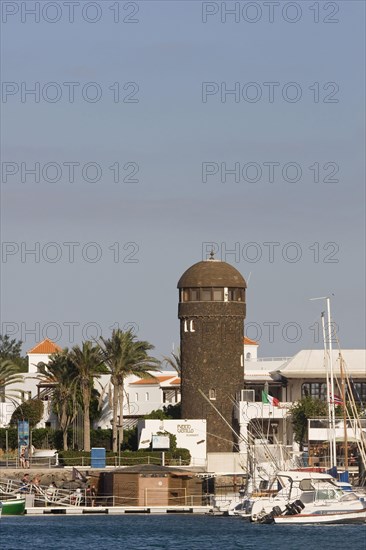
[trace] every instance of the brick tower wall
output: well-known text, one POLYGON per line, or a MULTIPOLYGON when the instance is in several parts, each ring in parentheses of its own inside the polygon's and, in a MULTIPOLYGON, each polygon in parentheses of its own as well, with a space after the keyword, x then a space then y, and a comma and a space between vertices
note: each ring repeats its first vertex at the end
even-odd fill
POLYGON ((217 398, 209 400, 221 413, 230 425, 235 429, 237 428, 234 418, 234 400, 238 392, 244 387, 243 346, 244 322, 246 308, 245 303, 237 302, 181 302, 179 306, 182 372, 182 417, 189 419, 207 418, 207 452, 232 452, 235 448, 235 437, 231 429, 200 393, 199 388, 208 398, 214 389, 217 398), (189 321, 193 321, 192 328, 189 321))

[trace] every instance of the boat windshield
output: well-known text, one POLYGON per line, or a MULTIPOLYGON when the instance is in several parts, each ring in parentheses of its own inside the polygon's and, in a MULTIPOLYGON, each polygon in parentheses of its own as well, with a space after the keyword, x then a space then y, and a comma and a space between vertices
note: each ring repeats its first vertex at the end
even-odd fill
POLYGON ((339 499, 343 502, 348 501, 352 501, 359 500, 356 494, 351 492, 347 491, 347 493, 342 495, 341 499, 339 499))
POLYGON ((300 490, 303 491, 310 491, 314 490, 314 488, 310 479, 302 479, 299 485, 300 490))
POLYGON ((322 488, 324 489, 318 489, 316 492, 316 500, 338 500, 342 497, 343 493, 341 490, 330 489, 326 489, 322 488))

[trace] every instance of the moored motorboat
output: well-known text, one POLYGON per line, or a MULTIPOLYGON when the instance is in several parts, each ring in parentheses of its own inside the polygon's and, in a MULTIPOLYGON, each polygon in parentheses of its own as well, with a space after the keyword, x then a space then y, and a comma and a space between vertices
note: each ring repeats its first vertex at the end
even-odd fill
POLYGON ((278 493, 273 495, 254 499, 251 511, 251 521, 256 522, 260 522, 264 516, 272 512, 273 508, 283 509, 289 503, 293 502, 301 497, 303 491, 312 488, 312 482, 317 482, 322 481, 333 485, 334 479, 329 474, 308 470, 294 471, 281 471, 277 473, 278 493))
POLYGON ((271 511, 268 511, 268 507, 264 507, 259 513, 256 513, 255 520, 260 523, 295 524, 316 523, 345 523, 366 522, 366 505, 364 499, 359 497, 352 491, 343 491, 334 480, 320 477, 310 479, 303 479, 296 487, 296 494, 291 490, 294 481, 291 477, 290 489, 289 493, 293 498, 283 505, 277 500, 277 505, 273 506, 271 511), (292 499, 296 496, 296 500, 292 499))

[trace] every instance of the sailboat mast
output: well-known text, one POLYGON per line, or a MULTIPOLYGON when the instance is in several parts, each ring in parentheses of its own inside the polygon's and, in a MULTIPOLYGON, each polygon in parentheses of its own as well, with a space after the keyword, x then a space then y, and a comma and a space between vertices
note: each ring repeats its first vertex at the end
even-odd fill
POLYGON ((336 450, 335 431, 335 416, 334 393, 334 375, 333 368, 332 345, 332 336, 331 331, 332 329, 331 324, 330 303, 330 299, 328 296, 326 299, 327 304, 328 330, 328 344, 329 356, 330 378, 330 397, 331 423, 331 427, 332 437, 331 444, 333 448, 333 462, 330 467, 337 466, 336 450))
POLYGON ((322 327, 324 350, 324 357, 326 372, 326 396, 328 408, 328 428, 327 432, 329 444, 330 463, 331 467, 333 463, 333 447, 331 443, 331 409, 330 388, 329 373, 328 356, 326 342, 325 323, 324 316, 324 312, 321 312, 321 319, 322 327))
POLYGON ((339 355, 340 363, 341 385, 342 392, 343 412, 344 434, 344 466, 346 473, 348 470, 348 445, 347 422, 346 399, 346 392, 344 375, 343 364, 343 359, 341 353, 339 355))

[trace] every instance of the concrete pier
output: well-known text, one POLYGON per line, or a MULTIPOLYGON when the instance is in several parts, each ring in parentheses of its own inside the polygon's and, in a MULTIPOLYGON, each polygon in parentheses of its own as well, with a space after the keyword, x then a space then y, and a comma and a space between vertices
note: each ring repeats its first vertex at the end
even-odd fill
POLYGON ((212 508, 209 506, 191 506, 149 507, 124 507, 116 506, 112 507, 100 506, 91 507, 85 506, 70 507, 60 506, 49 506, 47 507, 30 507, 25 509, 25 514, 31 516, 54 515, 112 515, 135 514, 175 514, 179 513, 186 514, 190 513, 195 514, 205 514, 212 508))

